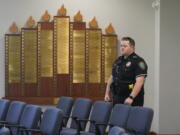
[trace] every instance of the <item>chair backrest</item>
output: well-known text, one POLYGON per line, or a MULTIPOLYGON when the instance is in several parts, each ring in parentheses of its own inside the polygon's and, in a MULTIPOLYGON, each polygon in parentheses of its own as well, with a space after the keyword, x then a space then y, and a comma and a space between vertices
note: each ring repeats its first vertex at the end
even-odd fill
MULTIPOLYGON (((90 118, 91 121, 95 121, 97 123, 106 123, 107 125, 109 118, 112 107, 112 103, 107 102, 103 101, 96 101, 93 106, 93 107, 90 118)), ((105 125, 102 125, 98 127, 100 132, 100 135, 103 135, 105 131, 106 127, 105 125)), ((95 123, 91 123, 90 126, 89 132, 95 132, 95 123)))
POLYGON ((63 125, 66 126, 68 121, 68 118, 66 118, 70 116, 72 107, 73 105, 73 98, 71 97, 62 96, 61 98, 60 96, 58 103, 56 107, 57 108, 61 109, 64 113, 65 117, 66 115, 67 117, 64 118, 63 121, 63 125))
MULTIPOLYGON (((79 119, 88 119, 89 117, 89 116, 91 109, 92 105, 92 101, 90 99, 84 98, 77 98, 75 101, 74 106, 73 104, 72 117, 79 119)), ((71 126, 69 127, 73 128, 77 128, 77 124, 73 118, 71 124, 71 126)), ((87 122, 81 122, 81 126, 82 130, 84 130, 87 122)))
POLYGON ((67 97, 64 96, 60 97, 57 105, 56 108, 58 108, 62 110, 63 110, 65 116, 69 116, 70 115, 73 103, 73 98, 71 97, 67 97))
POLYGON ((12 101, 9 107, 5 121, 10 124, 19 124, 20 118, 22 114, 24 108, 26 104, 24 102, 16 101, 12 101))
POLYGON ((6 117, 7 112, 9 107, 10 101, 6 99, 0 99, 0 121, 4 121, 6 117))
POLYGON ((130 111, 129 116, 127 122, 127 130, 129 130, 129 132, 134 132, 134 131, 139 134, 147 135, 149 132, 151 125, 153 117, 153 110, 149 108, 145 107, 132 107, 130 111))
POLYGON ((31 128, 32 129, 37 128, 38 124, 39 120, 40 122, 41 114, 41 108, 39 106, 35 105, 26 105, 23 112, 20 120, 20 124, 18 125, 21 125, 27 128, 31 128))
POLYGON ((61 126, 62 122, 64 116, 63 111, 57 108, 50 108, 46 110, 45 111, 43 114, 42 120, 40 126, 40 131, 43 133, 41 134, 48 135, 55 135, 59 134, 59 130, 61 126))
POLYGON ((126 128, 127 121, 130 109, 130 106, 128 105, 120 104, 116 104, 113 108, 109 122, 110 126, 110 127, 117 126, 124 128, 126 128))

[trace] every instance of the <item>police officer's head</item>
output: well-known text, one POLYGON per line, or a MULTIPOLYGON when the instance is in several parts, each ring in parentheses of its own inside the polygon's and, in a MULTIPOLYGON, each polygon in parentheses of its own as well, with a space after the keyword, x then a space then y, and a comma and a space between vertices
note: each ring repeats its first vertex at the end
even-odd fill
POLYGON ((121 40, 120 50, 122 55, 124 56, 128 56, 134 52, 135 50, 135 41, 130 37, 123 37, 121 40))

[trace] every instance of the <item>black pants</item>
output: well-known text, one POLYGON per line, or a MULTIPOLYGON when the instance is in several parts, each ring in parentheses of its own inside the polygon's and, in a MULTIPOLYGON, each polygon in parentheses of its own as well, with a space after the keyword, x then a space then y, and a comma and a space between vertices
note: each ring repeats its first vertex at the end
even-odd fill
MULTIPOLYGON (((126 96, 122 97, 124 96, 114 95, 113 96, 113 105, 118 104, 124 104, 124 102, 127 97, 126 96)), ((142 96, 137 96, 134 100, 132 104, 132 106, 143 106, 144 102, 144 96, 140 95, 142 96)))

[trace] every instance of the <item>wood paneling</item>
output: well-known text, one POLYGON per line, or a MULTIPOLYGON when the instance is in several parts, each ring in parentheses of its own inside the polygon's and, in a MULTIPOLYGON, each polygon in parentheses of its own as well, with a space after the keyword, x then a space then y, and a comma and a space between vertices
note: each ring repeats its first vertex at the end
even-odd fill
POLYGON ((57 77, 57 83, 56 96, 69 96, 70 95, 69 90, 70 87, 69 82, 69 75, 67 74, 58 74, 57 77))
POLYGON ((72 86, 71 96, 75 97, 79 97, 77 96, 81 97, 85 96, 85 84, 81 83, 73 83, 72 86))
POLYGON ((23 88, 24 92, 24 96, 29 97, 37 96, 37 83, 24 83, 24 90, 23 88))
POLYGON ((39 84, 40 82, 40 96, 47 97, 51 97, 56 96, 54 94, 53 79, 52 77, 41 77, 40 80, 39 84))
POLYGON ((22 95, 21 88, 21 84, 19 83, 9 83, 8 86, 8 96, 11 97, 21 97, 22 95))

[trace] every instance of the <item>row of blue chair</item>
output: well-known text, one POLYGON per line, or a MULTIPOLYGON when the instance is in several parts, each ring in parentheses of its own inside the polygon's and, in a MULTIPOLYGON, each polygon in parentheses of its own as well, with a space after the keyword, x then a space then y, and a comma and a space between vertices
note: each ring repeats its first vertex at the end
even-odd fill
POLYGON ((110 130, 109 135, 115 135, 114 133, 132 134, 143 135, 147 135, 149 131, 151 125, 153 114, 153 110, 149 108, 141 107, 133 107, 121 104, 118 104, 113 107, 111 103, 102 101, 98 101, 93 104, 91 100, 86 98, 78 98, 74 101, 71 97, 60 97, 59 101, 56 108, 49 108, 42 114, 41 107, 34 105, 29 105, 23 102, 15 101, 10 102, 9 100, 4 99, 0 99, 0 126, 1 124, 0 134, 5 133, 4 135, 8 135, 8 131, 11 135, 25 134, 30 135, 36 132, 46 135, 58 135, 56 134, 65 135, 103 135, 107 126, 109 126, 110 130), (68 119, 72 119, 71 123, 69 127, 67 125, 68 119), (90 123, 88 131, 84 131, 86 130, 88 121, 90 123), (2 126, 8 127, 8 129, 2 126))
MULTIPOLYGON (((1 126, 5 126, 9 128, 10 130, 5 129, 10 132, 10 134, 16 135, 16 134, 24 132, 27 134, 32 134, 32 132, 42 132, 42 134, 53 135, 59 134, 59 132, 63 135, 63 133, 67 128, 64 127, 61 131, 58 130, 62 127, 61 124, 61 120, 58 120, 57 116, 56 115, 52 115, 48 117, 48 111, 51 109, 47 109, 43 114, 42 120, 40 124, 39 123, 39 121, 41 117, 41 108, 37 106, 33 105, 26 105, 24 102, 14 101, 10 103, 8 100, 2 99, 1 98, 2 104, 0 102, 0 110, 4 110, 4 114, 3 112, 4 117, 1 121, 1 126), (6 110, 2 107, 5 102, 6 104, 6 110), (37 125, 40 125, 39 128, 41 128, 37 130, 37 125), (51 124, 54 122, 52 121, 56 121, 55 124, 51 124)), ((78 98, 75 102, 73 106, 73 110, 71 116, 72 120, 70 128, 75 129, 79 127, 83 130, 84 130, 86 126, 86 121, 80 122, 80 126, 79 125, 76 120, 88 120, 89 115, 91 110, 92 102, 90 99, 80 98, 78 98)), ((92 121, 98 120, 98 118, 95 113, 100 114, 102 110, 106 110, 101 114, 103 115, 104 113, 104 119, 108 120, 108 116, 112 107, 112 104, 107 102, 99 101, 94 106, 93 112, 91 117, 92 121)), ((70 115, 70 111, 66 111, 68 106, 68 105, 65 104, 69 102, 68 97, 61 97, 59 103, 56 107, 60 109, 53 108, 52 107, 51 112, 54 110, 58 110, 58 111, 62 110, 64 111, 61 111, 66 113, 66 115, 62 114, 59 117, 64 118, 67 122, 68 115, 70 115)), ((92 123, 91 130, 89 131, 94 131, 94 123, 92 123)), ((1 128, 0 133, 4 133, 7 134, 7 132, 4 132, 3 128, 1 128)))
MULTIPOLYGON (((82 98, 77 98, 73 104, 73 100, 72 97, 60 97, 59 101, 56 107, 62 109, 64 112, 66 116, 64 121, 64 125, 65 127, 60 131, 60 135, 103 135, 105 132, 106 127, 109 126, 111 133, 115 130, 111 130, 114 127, 120 127, 124 129, 123 131, 131 134, 146 135, 147 135, 150 129, 153 116, 153 110, 149 108, 145 107, 132 107, 127 105, 119 104, 118 104, 113 107, 111 103, 102 101, 98 101, 93 104, 91 100, 90 99, 82 98), (66 125, 67 125, 68 118, 73 120, 72 121, 70 126, 68 129, 66 125), (87 122, 90 122, 89 130, 85 132, 87 122)), ((113 135, 112 133, 110 134, 113 135)))
POLYGON ((91 100, 86 98, 78 98, 73 102, 72 98, 68 97, 61 97, 57 105, 57 108, 59 108, 63 110, 66 116, 65 119, 65 125, 60 132, 60 135, 67 135, 86 134, 97 134, 98 131, 101 135, 105 133, 104 132, 106 128, 104 125, 99 128, 97 128, 101 130, 97 130, 96 125, 96 123, 103 123, 101 122, 107 123, 109 119, 110 113, 112 108, 112 104, 108 102, 100 101, 98 101, 93 104, 91 100), (87 122, 90 122, 90 127, 88 132, 85 132, 85 127, 86 129, 87 122), (69 128, 67 128, 67 120, 70 119, 72 120, 69 128), (71 112, 71 117, 70 115, 71 112), (71 110, 72 108, 72 112, 71 110))
MULTIPOLYGON (((149 135, 149 132, 151 125, 153 117, 153 110, 149 108, 143 107, 130 107, 129 114, 128 114, 126 122, 125 121, 123 125, 113 125, 115 126, 110 129, 109 135, 149 135)), ((120 105, 117 105, 114 107, 118 106, 120 105)))
POLYGON ((0 127, 1 125, 0 131, 0 135, 22 135, 27 134, 25 135, 30 135, 34 133, 40 133, 44 135, 55 135, 59 134, 60 129, 64 115, 62 110, 55 108, 50 108, 46 109, 44 113, 42 115, 41 107, 34 105, 27 104, 23 102, 18 101, 14 101, 10 102, 9 100, 4 99, 0 99, 0 127))

